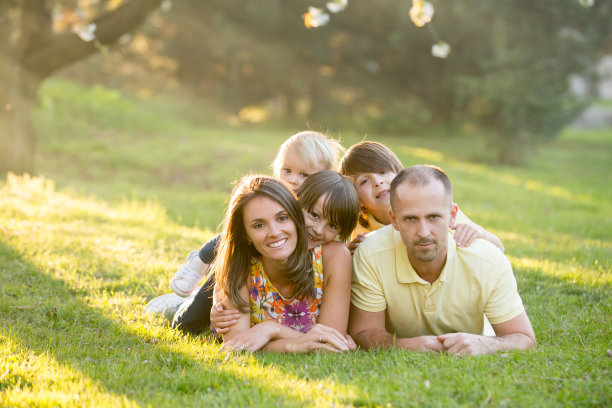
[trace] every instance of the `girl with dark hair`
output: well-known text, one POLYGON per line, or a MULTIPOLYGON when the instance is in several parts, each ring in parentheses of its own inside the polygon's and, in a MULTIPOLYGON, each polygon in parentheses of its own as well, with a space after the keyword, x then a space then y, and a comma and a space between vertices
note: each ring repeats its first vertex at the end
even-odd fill
MULTIPOLYGON (((316 245, 309 251, 309 241, 315 243, 319 237, 306 229, 304 216, 295 196, 283 182, 266 176, 247 176, 235 188, 225 216, 218 254, 214 267, 216 279, 215 298, 225 309, 237 309, 239 313, 238 321, 228 327, 223 335, 225 348, 253 351, 262 349, 283 352, 306 352, 317 349, 339 352, 354 349, 354 342, 346 335, 350 297, 351 259, 346 246, 339 242, 330 242, 323 246, 316 245)), ((317 199, 311 210, 321 205, 317 199)))

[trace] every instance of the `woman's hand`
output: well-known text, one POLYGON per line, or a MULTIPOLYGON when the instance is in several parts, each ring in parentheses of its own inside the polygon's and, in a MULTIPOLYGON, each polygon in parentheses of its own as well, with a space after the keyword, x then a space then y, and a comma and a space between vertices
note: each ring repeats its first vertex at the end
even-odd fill
POLYGON ((210 319, 211 323, 215 330, 217 334, 221 335, 227 333, 229 330, 229 328, 236 324, 240 318, 240 312, 235 309, 225 309, 221 303, 217 303, 211 308, 210 319))
POLYGON ((253 352, 260 349, 270 342, 279 332, 279 325, 275 321, 269 320, 258 324, 245 331, 240 332, 222 345, 221 350, 232 350, 253 352))
POLYGON ((299 338, 292 341, 287 344, 287 351, 292 352, 307 352, 318 349, 337 353, 356 349, 355 343, 350 336, 344 336, 335 329, 318 323, 317 325, 313 326, 310 331, 299 338))
POLYGON ((366 233, 360 233, 348 244, 348 248, 351 254, 352 255, 359 245, 365 238, 366 237, 366 233))

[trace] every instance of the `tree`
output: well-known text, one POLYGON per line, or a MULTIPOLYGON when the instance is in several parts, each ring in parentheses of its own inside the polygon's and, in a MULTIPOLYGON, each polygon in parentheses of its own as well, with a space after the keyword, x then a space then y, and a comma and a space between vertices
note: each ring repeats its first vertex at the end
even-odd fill
POLYGON ((110 7, 118 2, 103 1, 95 2, 101 12, 83 25, 86 33, 66 30, 56 32, 53 28, 52 11, 48 0, 1 0, 0 7, 0 174, 9 171, 21 173, 34 171, 35 133, 30 116, 31 110, 35 103, 38 90, 43 81, 61 68, 87 57, 97 52, 103 47, 114 43, 125 34, 133 30, 141 24, 151 12, 158 8, 162 0, 133 0, 125 1, 115 8, 110 7))
MULTIPOLYGON (((501 163, 519 163, 531 143, 552 138, 590 101, 577 98, 570 90, 569 77, 589 72, 612 42, 612 2, 597 1, 585 8, 576 0, 507 0, 501 3, 481 0, 464 0, 440 4, 426 28, 416 26, 412 11, 417 3, 423 6, 429 2, 382 0, 371 2, 350 1, 346 10, 331 16, 328 24, 306 30, 298 18, 307 9, 303 3, 272 0, 245 3, 241 0, 183 0, 169 16, 176 25, 175 35, 166 37, 166 54, 177 60, 179 79, 203 95, 213 98, 216 104, 236 113, 246 106, 271 105, 295 122, 297 106, 301 106, 299 118, 317 126, 329 123, 346 129, 352 127, 360 132, 408 134, 420 132, 426 126, 451 124, 451 129, 478 128, 488 136, 497 161, 501 163), (446 59, 434 58, 431 45, 441 39, 448 42, 452 48, 446 59)), ((332 1, 310 0, 321 11, 332 1)))

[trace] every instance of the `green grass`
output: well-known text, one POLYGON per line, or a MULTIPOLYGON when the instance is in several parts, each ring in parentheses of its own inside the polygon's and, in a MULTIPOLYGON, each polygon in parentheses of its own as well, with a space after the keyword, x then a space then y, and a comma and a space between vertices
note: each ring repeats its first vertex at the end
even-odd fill
MULTIPOLYGON (((173 100, 137 101, 105 88, 84 88, 57 80, 45 86, 35 118, 39 136, 38 177, 8 177, 0 187, 0 406, 186 406, 611 406, 612 398, 611 318, 612 314, 612 188, 612 131, 566 131, 559 139, 534 151, 522 168, 492 166, 471 162, 475 152, 486 154, 481 135, 446 138, 440 133, 402 138, 368 134, 368 139, 386 142, 407 165, 426 162, 443 166, 454 181, 455 199, 466 214, 501 237, 512 262, 522 296, 540 344, 533 350, 467 358, 396 351, 356 352, 338 356, 316 353, 305 355, 226 355, 205 337, 187 337, 167 327, 163 320, 141 314, 145 302, 167 291, 168 281, 188 251, 210 238, 220 220, 233 181, 245 172, 266 172, 282 140, 304 127, 298 123, 294 129, 207 126, 190 107, 173 100)), ((364 138, 358 134, 341 134, 345 147, 364 138)))

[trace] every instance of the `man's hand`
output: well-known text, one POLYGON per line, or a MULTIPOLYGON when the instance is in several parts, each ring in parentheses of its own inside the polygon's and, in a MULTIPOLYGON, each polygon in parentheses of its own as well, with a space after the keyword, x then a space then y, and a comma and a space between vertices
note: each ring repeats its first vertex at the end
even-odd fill
POLYGON ((396 347, 400 348, 404 348, 416 351, 433 352, 438 353, 444 350, 444 346, 437 336, 429 335, 431 336, 423 336, 411 338, 402 338, 396 339, 396 347))
POLYGON ((495 349, 491 347, 491 341, 495 341, 496 337, 486 337, 484 336, 459 332, 461 333, 451 333, 442 335, 437 337, 443 347, 449 354, 464 355, 471 355, 488 354, 495 351, 495 349))

